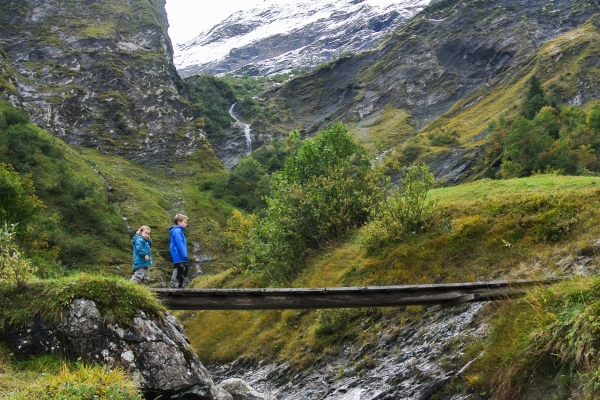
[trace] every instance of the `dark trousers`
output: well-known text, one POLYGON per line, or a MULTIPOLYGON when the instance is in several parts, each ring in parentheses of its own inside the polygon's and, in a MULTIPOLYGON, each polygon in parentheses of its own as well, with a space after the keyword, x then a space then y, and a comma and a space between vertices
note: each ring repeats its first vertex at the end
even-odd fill
POLYGON ((182 289, 184 281, 188 274, 188 264, 184 262, 179 263, 174 263, 174 269, 172 277, 170 286, 173 288, 177 287, 182 289))

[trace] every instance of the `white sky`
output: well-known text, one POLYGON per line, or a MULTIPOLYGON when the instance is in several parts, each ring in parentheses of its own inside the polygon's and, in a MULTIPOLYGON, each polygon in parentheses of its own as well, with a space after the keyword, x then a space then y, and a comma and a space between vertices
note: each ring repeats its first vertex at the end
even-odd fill
POLYGON ((262 2, 262 0, 166 0, 166 6, 169 22, 169 35, 173 44, 181 43, 198 35, 199 33, 211 28, 235 12, 244 9, 249 9, 262 2))

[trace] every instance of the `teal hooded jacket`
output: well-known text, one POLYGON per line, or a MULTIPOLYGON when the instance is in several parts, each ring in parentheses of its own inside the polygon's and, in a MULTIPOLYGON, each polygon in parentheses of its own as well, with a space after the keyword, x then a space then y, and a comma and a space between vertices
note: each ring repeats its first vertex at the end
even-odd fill
POLYGON ((133 270, 144 267, 150 267, 152 263, 151 250, 152 240, 146 240, 141 234, 136 234, 131 240, 133 247, 133 270), (145 255, 149 255, 149 259, 145 260, 145 255))

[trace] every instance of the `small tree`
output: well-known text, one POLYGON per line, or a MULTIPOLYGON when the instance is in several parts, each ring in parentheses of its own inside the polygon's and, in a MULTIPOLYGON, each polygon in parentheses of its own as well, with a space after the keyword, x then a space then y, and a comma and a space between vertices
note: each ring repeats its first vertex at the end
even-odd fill
POLYGON ((552 144, 552 139, 545 131, 541 131, 529 120, 518 115, 511 125, 508 134, 504 139, 503 168, 503 175, 509 177, 527 176, 544 166, 539 164, 539 155, 543 152, 548 150, 552 144))
POLYGON ((529 87, 524 97, 522 105, 522 114, 528 119, 533 119, 540 110, 545 106, 549 105, 549 102, 545 93, 542 87, 540 79, 534 76, 529 80, 529 87))
MULTIPOLYGON (((338 123, 329 126, 314 138, 304 141, 286 160, 284 168, 274 174, 271 183, 271 194, 266 198, 267 206, 264 218, 257 219, 249 226, 247 239, 241 246, 240 261, 249 271, 258 272, 273 282, 280 282, 290 278, 297 272, 297 266, 309 250, 326 247, 343 235, 351 232, 366 222, 370 211, 383 196, 383 169, 373 167, 363 148, 353 142, 345 125, 338 123)), ((298 144, 299 134, 293 133, 288 139, 291 149, 298 144)))
POLYGON ((15 240, 16 232, 16 224, 10 225, 5 223, 0 229, 0 283, 6 283, 19 286, 23 285, 37 272, 37 268, 32 265, 31 261, 24 257, 20 251, 15 240))
POLYGON ((42 202, 35 196, 33 184, 30 178, 26 176, 22 178, 10 165, 0 163, 0 223, 10 224, 17 223, 23 223, 42 211, 44 207, 42 202))

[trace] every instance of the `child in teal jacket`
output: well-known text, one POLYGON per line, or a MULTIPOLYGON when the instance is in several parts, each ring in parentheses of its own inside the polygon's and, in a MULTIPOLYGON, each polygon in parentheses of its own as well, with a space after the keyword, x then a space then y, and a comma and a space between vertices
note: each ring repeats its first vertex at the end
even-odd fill
POLYGON ((131 241, 133 246, 133 270, 134 274, 130 280, 133 282, 137 282, 144 285, 149 278, 149 268, 152 264, 151 251, 152 240, 150 238, 150 228, 147 226, 141 226, 131 241))

